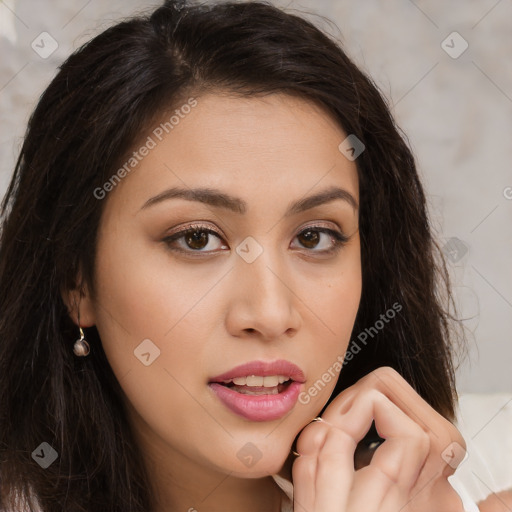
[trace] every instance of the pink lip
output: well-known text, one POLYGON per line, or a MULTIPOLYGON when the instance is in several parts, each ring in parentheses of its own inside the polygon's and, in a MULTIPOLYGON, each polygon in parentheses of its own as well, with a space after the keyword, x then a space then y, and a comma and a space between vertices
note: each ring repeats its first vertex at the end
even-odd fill
POLYGON ((209 386, 225 406, 233 412, 251 421, 272 421, 282 417, 292 410, 296 403, 303 383, 306 379, 301 369, 292 363, 283 360, 279 360, 271 363, 257 361, 238 366, 210 380, 209 386), (245 395, 220 384, 222 381, 251 375, 261 376, 278 375, 290 376, 293 381, 281 392, 276 395, 245 395))
POLYGON ((222 374, 210 379, 210 382, 222 382, 226 380, 252 375, 261 376, 283 375, 288 376, 293 380, 302 383, 306 380, 303 372, 298 366, 285 360, 278 360, 273 362, 256 361, 247 363, 236 367, 222 374))

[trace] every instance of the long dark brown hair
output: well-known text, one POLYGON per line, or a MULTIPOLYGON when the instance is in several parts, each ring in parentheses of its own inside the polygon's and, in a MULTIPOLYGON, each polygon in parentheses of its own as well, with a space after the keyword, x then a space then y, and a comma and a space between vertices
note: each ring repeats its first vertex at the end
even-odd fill
POLYGON ((285 92, 324 106, 347 134, 354 134, 367 148, 356 160, 360 186, 359 225, 362 255, 363 289, 349 352, 358 344, 357 335, 369 328, 397 302, 403 309, 372 338, 343 370, 333 396, 370 371, 385 364, 393 367, 407 379, 424 399, 447 418, 453 419, 455 396, 452 350, 455 340, 453 302, 446 266, 430 226, 425 196, 407 140, 393 120, 386 102, 374 84, 345 54, 340 44, 304 19, 262 2, 228 2, 210 6, 169 2, 152 13, 124 21, 108 29, 77 50, 64 63, 40 99, 30 119, 21 153, 1 208, 0 273, 0 507, 14 509, 13 497, 27 497, 26 507, 35 507, 30 497, 35 495, 43 511, 149 511, 153 502, 147 474, 127 422, 120 387, 108 363, 95 327, 85 330, 93 349, 89 358, 76 358, 71 350, 78 333, 62 300, 61 291, 81 286, 76 280, 79 271, 93 294, 97 228, 106 200, 99 201, 93 192, 110 178, 121 160, 165 109, 178 105, 184 97, 217 90, 248 96, 285 92), (43 471, 30 454, 44 441, 58 452, 58 461, 43 471))

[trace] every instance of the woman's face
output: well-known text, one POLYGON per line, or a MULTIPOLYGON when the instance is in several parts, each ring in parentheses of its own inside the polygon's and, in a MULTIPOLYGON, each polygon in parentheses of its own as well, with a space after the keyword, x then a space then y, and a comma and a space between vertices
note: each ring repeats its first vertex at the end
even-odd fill
MULTIPOLYGON (((110 364, 126 396, 132 424, 148 458, 166 465, 166 471, 177 475, 194 467, 253 478, 279 472, 298 433, 322 408, 332 392, 352 330, 361 294, 361 272, 358 216, 359 193, 356 166, 337 149, 347 136, 324 111, 305 101, 281 94, 243 99, 214 93, 197 98, 167 125, 167 131, 157 125, 136 147, 138 163, 107 195, 99 232, 96 265, 96 297, 81 302, 83 325, 96 325, 110 364), (340 245, 328 230, 349 237, 340 245), (279 376, 296 379, 279 385, 279 376), (195 233, 175 235, 193 226, 195 233), (218 382, 239 376, 236 382, 218 382), (315 384, 317 392, 307 393, 315 384), (249 364, 234 373, 230 370, 249 364)), ((172 112, 163 116, 162 123, 170 119, 172 112)))

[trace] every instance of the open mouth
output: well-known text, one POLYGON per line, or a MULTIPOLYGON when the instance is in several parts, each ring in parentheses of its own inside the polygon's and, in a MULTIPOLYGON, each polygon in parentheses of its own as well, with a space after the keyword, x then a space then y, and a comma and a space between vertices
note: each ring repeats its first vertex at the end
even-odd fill
POLYGON ((294 380, 290 377, 281 375, 267 376, 258 376, 252 375, 252 376, 232 378, 218 383, 236 392, 246 395, 251 395, 255 396, 264 395, 276 395, 287 390, 290 385, 294 380))
POLYGON ((209 380, 208 386, 224 406, 232 412, 251 421, 271 421, 281 418, 287 414, 295 407, 301 388, 306 380, 304 373, 297 365, 284 360, 272 361, 274 362, 255 361, 243 364, 209 380))

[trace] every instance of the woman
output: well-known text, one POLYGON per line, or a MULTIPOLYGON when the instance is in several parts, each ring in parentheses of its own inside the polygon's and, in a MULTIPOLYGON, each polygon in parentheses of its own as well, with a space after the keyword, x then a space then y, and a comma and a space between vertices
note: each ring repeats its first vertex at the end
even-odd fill
POLYGON ((4 199, 0 262, 1 507, 8 509, 142 511, 306 511, 310 512, 462 510, 460 499, 447 481, 464 455, 465 442, 452 424, 456 396, 451 355, 454 342, 449 323, 450 288, 441 254, 430 230, 423 189, 411 153, 374 84, 350 60, 339 46, 307 21, 260 2, 224 3, 211 7, 168 2, 147 17, 134 18, 106 30, 72 55, 62 66, 33 113, 12 181, 4 199))

